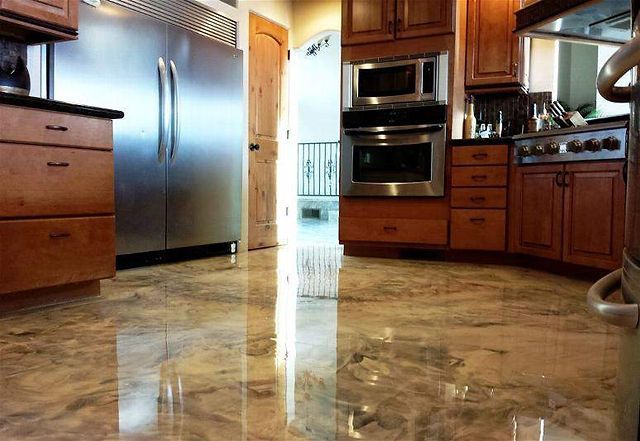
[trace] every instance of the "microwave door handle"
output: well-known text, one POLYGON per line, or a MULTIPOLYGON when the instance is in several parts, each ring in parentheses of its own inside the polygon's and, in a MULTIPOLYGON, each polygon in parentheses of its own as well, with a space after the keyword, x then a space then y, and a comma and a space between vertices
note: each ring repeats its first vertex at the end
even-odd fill
POLYGON ((640 64, 640 36, 638 36, 626 43, 616 52, 611 57, 605 64, 599 73, 597 79, 597 86, 598 90, 603 97, 609 101, 623 103, 632 101, 632 88, 628 86, 622 88, 614 85, 629 71, 640 64))

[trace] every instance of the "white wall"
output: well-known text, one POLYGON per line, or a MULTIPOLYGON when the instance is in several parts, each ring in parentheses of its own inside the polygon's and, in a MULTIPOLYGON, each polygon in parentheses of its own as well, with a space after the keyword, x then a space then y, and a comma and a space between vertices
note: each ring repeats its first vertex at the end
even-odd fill
POLYGON ((340 136, 341 49, 340 44, 340 32, 323 32, 311 39, 293 52, 292 62, 295 66, 293 78, 293 86, 297 102, 292 103, 292 112, 297 112, 297 141, 302 143, 307 142, 338 141, 340 136), (316 56, 307 56, 306 51, 309 46, 325 36, 329 36, 329 47, 322 48, 316 56))

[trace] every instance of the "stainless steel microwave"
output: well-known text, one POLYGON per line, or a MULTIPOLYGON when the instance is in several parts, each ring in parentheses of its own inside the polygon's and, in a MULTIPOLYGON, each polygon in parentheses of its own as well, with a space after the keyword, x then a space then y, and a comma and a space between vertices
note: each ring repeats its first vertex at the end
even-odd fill
POLYGON ((446 104, 447 100, 448 65, 448 52, 433 54, 424 54, 381 61, 369 61, 351 62, 343 64, 343 108, 347 109, 357 107, 399 103, 432 102, 446 104))

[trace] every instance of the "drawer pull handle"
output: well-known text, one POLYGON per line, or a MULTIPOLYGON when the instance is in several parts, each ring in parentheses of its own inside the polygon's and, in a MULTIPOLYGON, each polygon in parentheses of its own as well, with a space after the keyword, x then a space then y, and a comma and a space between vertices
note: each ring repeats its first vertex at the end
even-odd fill
POLYGON ((473 175, 472 178, 472 180, 478 182, 482 182, 487 180, 487 175, 473 175))
POLYGON ((66 162, 57 162, 51 161, 53 162, 47 162, 47 166, 54 167, 69 167, 70 165, 70 163, 66 162))
POLYGON ((50 238, 55 239, 67 238, 71 236, 71 234, 67 232, 51 232, 49 235, 50 238))
POLYGON ((64 126, 58 125, 47 125, 46 128, 48 130, 65 132, 69 130, 69 128, 64 126))
POLYGON ((483 224, 485 222, 485 218, 470 218, 470 222, 477 225, 483 224))
POLYGON ((480 160, 488 158, 488 154, 486 153, 476 153, 472 155, 473 158, 477 160, 480 160))
POLYGON ((384 226, 383 229, 386 232, 393 232, 397 231, 397 227, 391 226, 384 226))
POLYGON ((482 196, 475 196, 470 198, 471 202, 476 203, 481 203, 486 201, 486 198, 482 196))

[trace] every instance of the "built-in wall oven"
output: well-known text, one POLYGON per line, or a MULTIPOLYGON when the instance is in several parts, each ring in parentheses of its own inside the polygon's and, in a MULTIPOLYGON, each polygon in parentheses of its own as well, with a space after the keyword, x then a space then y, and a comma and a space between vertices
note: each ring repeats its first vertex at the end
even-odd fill
POLYGON ((343 64, 343 108, 347 109, 355 107, 399 103, 416 102, 446 103, 447 99, 448 65, 448 52, 426 53, 381 59, 365 60, 348 62, 343 64))
POLYGON ((446 105, 432 105, 412 107, 345 111, 343 115, 342 170, 341 178, 342 192, 343 196, 444 196, 446 117, 446 105))

